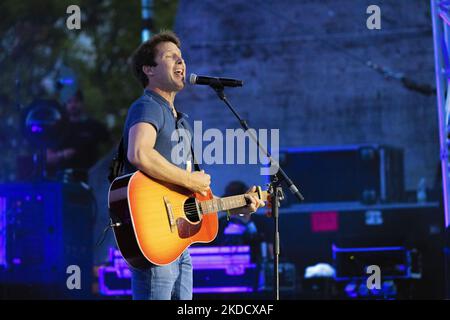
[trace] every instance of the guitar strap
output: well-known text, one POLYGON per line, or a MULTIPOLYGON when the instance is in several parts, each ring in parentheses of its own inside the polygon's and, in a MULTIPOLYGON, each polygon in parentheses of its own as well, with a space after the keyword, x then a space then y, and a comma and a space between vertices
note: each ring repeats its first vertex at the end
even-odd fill
POLYGON ((122 174, 124 165, 124 160, 125 158, 123 144, 123 137, 122 137, 119 144, 116 155, 113 158, 110 167, 110 169, 108 177, 109 182, 112 183, 113 180, 122 174))
POLYGON ((191 145, 191 153, 193 161, 195 171, 201 171, 201 170, 200 166, 196 160, 192 144, 191 145))
MULTIPOLYGON (((116 155, 113 159, 110 166, 110 170, 108 178, 108 179, 111 184, 113 180, 122 174, 124 166, 125 160, 125 153, 123 143, 123 137, 122 137, 118 146, 116 155)), ((198 163, 195 156, 192 144, 191 142, 191 153, 195 172, 196 171, 201 171, 200 165, 198 163)))
MULTIPOLYGON (((201 169, 195 157, 192 140, 193 140, 193 132, 192 128, 189 123, 185 118, 185 117, 189 117, 186 114, 182 113, 180 113, 184 116, 180 119, 180 123, 182 123, 183 127, 183 128, 188 129, 192 137, 190 145, 191 152, 194 169, 194 171, 201 171, 201 169)), ((178 120, 176 123, 176 127, 178 130, 178 120)))
MULTIPOLYGON (((118 146, 116 155, 113 158, 111 162, 108 178, 109 182, 111 183, 118 177, 122 174, 124 165, 124 158, 123 137, 122 137, 118 146)), ((106 228, 103 233, 103 239, 97 242, 97 245, 100 245, 103 241, 105 237, 106 233, 114 224, 121 223, 120 219, 113 210, 109 210, 110 216, 111 221, 106 228)))

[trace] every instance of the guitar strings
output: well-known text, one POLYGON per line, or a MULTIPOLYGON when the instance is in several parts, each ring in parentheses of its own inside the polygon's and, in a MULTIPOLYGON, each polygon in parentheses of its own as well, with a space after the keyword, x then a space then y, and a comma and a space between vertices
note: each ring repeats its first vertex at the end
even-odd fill
MULTIPOLYGON (((172 208, 176 209, 180 209, 182 208, 188 210, 188 209, 193 210, 197 210, 197 204, 193 203, 194 204, 178 205, 172 206, 172 208)), ((199 203, 198 206, 201 210, 202 208, 201 203, 199 203)), ((245 202, 243 206, 247 205, 246 204, 245 202)), ((205 200, 208 201, 210 200, 205 200)), ((214 212, 213 210, 212 212, 214 212)))
MULTIPOLYGON (((179 209, 188 210, 197 210, 197 206, 194 204, 188 204, 186 205, 180 205, 172 206, 173 209, 181 210, 179 209)), ((199 207, 201 211, 202 209, 201 205, 200 204, 199 207)), ((217 211, 220 211, 220 208, 217 208, 217 211)), ((247 204, 245 203, 243 206, 244 206, 247 204)), ((213 210, 215 209, 213 205, 213 210)), ((215 211, 210 211, 213 212, 215 211)))
MULTIPOLYGON (((182 207, 191 208, 197 208, 197 204, 193 203, 185 205, 179 205, 173 206, 173 208, 177 208, 178 209, 182 207)), ((210 201, 214 199, 210 199, 208 200, 204 200, 201 202, 206 201, 210 201)), ((199 207, 201 207, 201 203, 202 202, 198 203, 199 207)))
MULTIPOLYGON (((196 203, 192 203, 190 204, 177 205, 171 207, 174 209, 178 209, 177 210, 183 209, 183 211, 194 210, 195 210, 196 213, 198 211, 196 203)), ((200 208, 200 211, 202 211, 202 208, 201 203, 198 203, 198 207, 200 208)), ((250 195, 254 195, 256 196, 259 194, 255 193, 250 193, 250 195)), ((205 201, 210 201, 215 199, 209 199, 207 200, 202 200, 205 201)), ((240 196, 231 196, 234 197, 242 197, 242 195, 238 195, 240 196)), ((221 211, 218 207, 217 210, 217 211, 221 211)), ((212 212, 215 212, 214 207, 213 208, 214 211, 210 211, 212 212)), ((247 204, 245 203, 243 206, 244 206, 247 204)), ((207 213, 209 213, 208 211, 207 213)))
MULTIPOLYGON (((182 210, 185 214, 190 215, 198 215, 199 213, 204 214, 203 209, 200 202, 197 207, 196 203, 192 203, 190 204, 177 205, 171 207, 174 209, 177 210, 182 210)), ((219 209, 218 207, 216 211, 213 205, 212 211, 205 212, 208 213, 212 213, 218 211, 223 211, 219 209)), ((214 200, 215 199, 210 199, 208 200, 203 200, 206 201, 214 200)), ((257 193, 253 193, 251 194, 257 195, 257 193)), ((242 205, 245 206, 245 205, 246 204, 242 205)))

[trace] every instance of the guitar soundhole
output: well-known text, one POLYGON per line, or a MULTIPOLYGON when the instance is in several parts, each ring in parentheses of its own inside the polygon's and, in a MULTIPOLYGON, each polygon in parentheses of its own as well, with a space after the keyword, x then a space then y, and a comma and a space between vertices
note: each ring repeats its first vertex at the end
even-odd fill
POLYGON ((196 222, 200 221, 200 216, 198 210, 198 209, 195 198, 189 198, 185 201, 184 206, 184 212, 187 218, 190 222, 196 222))

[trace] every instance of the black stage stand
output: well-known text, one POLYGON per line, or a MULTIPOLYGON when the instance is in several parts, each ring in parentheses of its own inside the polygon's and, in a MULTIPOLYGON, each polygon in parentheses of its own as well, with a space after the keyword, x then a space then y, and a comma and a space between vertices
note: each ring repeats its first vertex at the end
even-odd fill
POLYGON ((269 193, 271 198, 272 212, 272 216, 274 220, 274 295, 276 300, 279 300, 279 261, 280 247, 279 224, 279 211, 280 201, 284 198, 281 184, 283 180, 291 192, 297 197, 300 202, 304 200, 304 198, 292 181, 282 169, 277 161, 272 158, 270 153, 262 146, 260 145, 258 137, 254 136, 252 132, 248 130, 249 128, 245 120, 243 120, 235 110, 224 94, 224 86, 217 77, 217 82, 210 83, 210 86, 214 89, 218 96, 229 108, 238 120, 241 126, 257 144, 257 145, 264 153, 270 161, 271 166, 278 168, 277 172, 271 175, 271 182, 269 186, 269 193))

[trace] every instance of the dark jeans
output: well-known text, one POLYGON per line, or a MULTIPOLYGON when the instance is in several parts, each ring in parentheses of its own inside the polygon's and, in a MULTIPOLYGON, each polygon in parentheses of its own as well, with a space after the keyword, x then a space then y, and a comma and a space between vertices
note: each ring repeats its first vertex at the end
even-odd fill
POLYGON ((131 268, 132 276, 132 290, 133 300, 192 300, 192 288, 193 284, 192 275, 192 266, 190 254, 186 249, 179 258, 170 264, 163 266, 152 266, 146 269, 141 269, 131 268))

